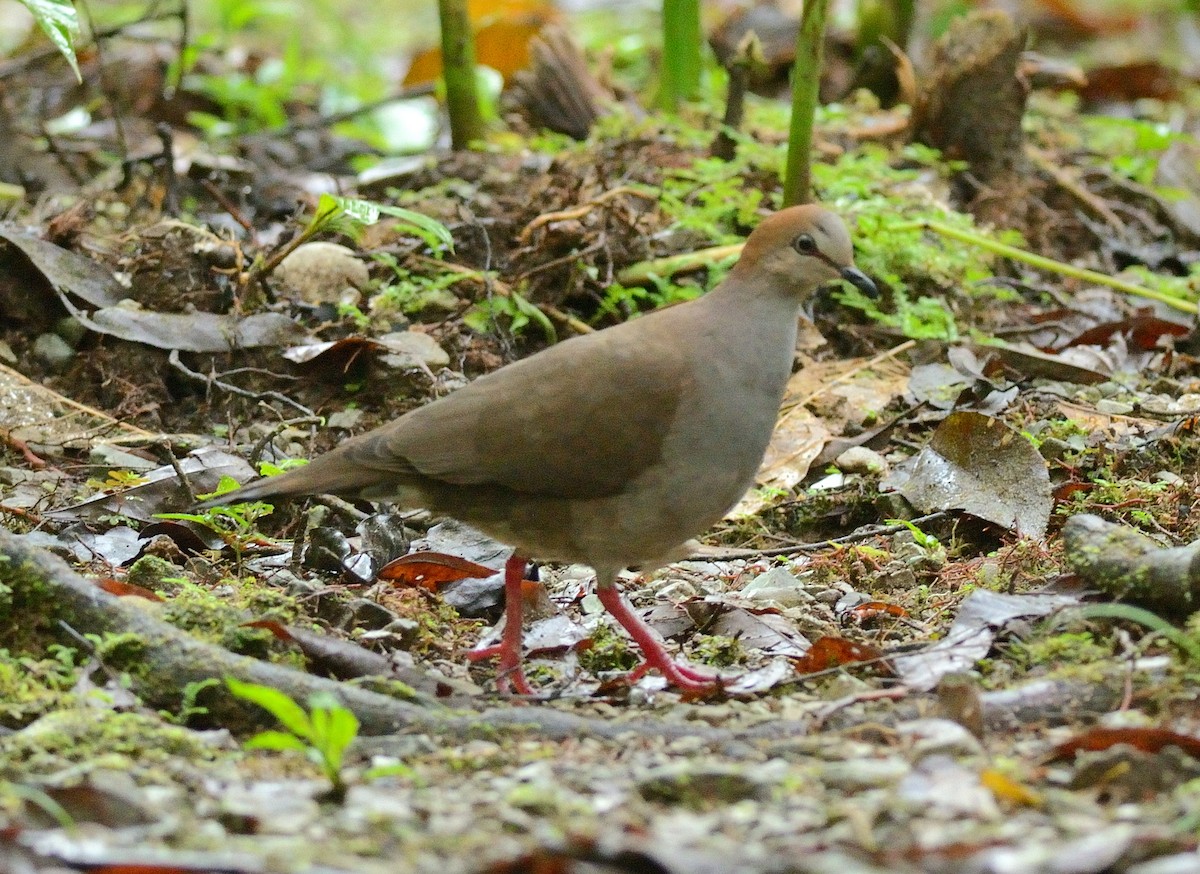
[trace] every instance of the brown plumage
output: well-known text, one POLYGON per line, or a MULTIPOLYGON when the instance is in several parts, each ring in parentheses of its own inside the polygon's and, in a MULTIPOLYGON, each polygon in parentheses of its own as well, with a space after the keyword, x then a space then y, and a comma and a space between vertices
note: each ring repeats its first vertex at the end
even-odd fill
POLYGON ((571 339, 494 372, 449 395, 345 443, 303 467, 253 483, 205 505, 325 493, 388 501, 458 518, 517 548, 506 574, 506 633, 503 643, 482 653, 500 656, 501 669, 522 693, 531 691, 520 672, 520 584, 526 557, 586 563, 597 571, 598 595, 642 648, 648 663, 684 689, 712 688, 715 678, 671 660, 656 637, 619 597, 614 580, 621 569, 634 565, 651 568, 686 553, 687 541, 719 520, 749 487, 766 448, 792 366, 799 308, 820 285, 841 278, 873 294, 873 283, 854 267, 850 239, 841 218, 817 205, 785 208, 764 221, 749 237, 737 265, 717 288, 698 299, 658 311, 597 333, 571 339))

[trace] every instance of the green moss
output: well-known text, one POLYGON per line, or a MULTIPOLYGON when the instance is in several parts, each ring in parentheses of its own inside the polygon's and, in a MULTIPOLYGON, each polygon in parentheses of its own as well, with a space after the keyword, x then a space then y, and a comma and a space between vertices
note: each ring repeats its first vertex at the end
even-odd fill
POLYGON ((224 599, 204 588, 188 585, 165 605, 163 618, 172 624, 200 638, 217 644, 233 652, 258 658, 266 658, 270 653, 273 635, 265 629, 245 627, 246 614, 236 599, 224 599))
POLYGON ((86 707, 60 711, 44 716, 23 730, 8 737, 0 747, 0 774, 12 780, 59 772, 72 766, 84 772, 102 768, 127 771, 148 780, 178 757, 188 762, 212 761, 217 755, 217 750, 199 735, 143 714, 86 707))
POLYGON ((420 699, 420 696, 413 687, 400 681, 380 676, 368 676, 347 681, 347 685, 351 685, 399 700, 406 701, 414 701, 420 699))
POLYGON ((718 635, 700 635, 693 647, 693 652, 700 662, 717 667, 727 667, 742 663, 745 659, 745 650, 740 640, 733 637, 718 635))
POLYGON ((253 578, 248 578, 242 585, 235 602, 257 618, 271 618, 286 623, 296 622, 301 614, 296 599, 281 589, 267 587, 253 578))
POLYGON ((123 671, 137 668, 142 665, 147 643, 141 636, 133 633, 114 633, 101 636, 95 651, 96 657, 108 667, 123 671))
POLYGON ((13 656, 8 650, 0 649, 0 726, 17 727, 64 705, 71 697, 71 689, 78 678, 74 665, 74 650, 59 648, 59 658, 36 659, 13 656))
POLYGON ((579 661, 582 668, 592 673, 633 670, 639 663, 640 659, 637 653, 630 648, 628 641, 607 624, 601 623, 591 634, 592 643, 589 648, 579 651, 579 661))
POLYGON ((179 591, 180 587, 179 578, 181 574, 180 568, 157 556, 145 555, 137 560, 129 569, 126 580, 130 584, 140 586, 160 594, 170 595, 179 591))
POLYGON ((1080 676, 1078 668, 1090 666, 1100 671, 1101 678, 1107 665, 1111 664, 1112 648, 1098 643, 1089 631, 1058 633, 1038 639, 1025 640, 1010 647, 1008 653, 1010 660, 1028 669, 1038 668, 1051 670, 1058 676, 1080 676))

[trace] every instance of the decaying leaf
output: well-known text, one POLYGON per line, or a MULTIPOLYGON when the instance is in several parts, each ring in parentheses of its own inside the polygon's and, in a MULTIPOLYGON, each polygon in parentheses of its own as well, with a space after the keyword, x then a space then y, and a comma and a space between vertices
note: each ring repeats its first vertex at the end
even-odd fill
POLYGON ((908 479, 899 484, 898 491, 922 513, 959 509, 985 520, 1010 528, 1024 536, 1040 538, 1045 534, 1052 506, 1051 487, 1046 463, 1027 439, 999 420, 975 412, 961 411, 949 415, 937 429, 929 443, 917 456, 908 479))

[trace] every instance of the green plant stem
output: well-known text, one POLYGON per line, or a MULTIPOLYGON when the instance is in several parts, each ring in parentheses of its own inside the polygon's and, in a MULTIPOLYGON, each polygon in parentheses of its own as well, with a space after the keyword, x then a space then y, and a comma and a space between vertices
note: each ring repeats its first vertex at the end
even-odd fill
POLYGON ((1163 636, 1195 663, 1200 663, 1200 645, 1184 632, 1170 624, 1167 620, 1146 609, 1122 603, 1084 605, 1077 613, 1085 619, 1105 618, 1135 622, 1163 636))
POLYGON ((796 45, 796 56, 792 79, 792 113, 783 190, 783 206, 789 206, 810 201, 812 197, 811 178, 811 159, 814 117, 819 97, 820 76, 823 64, 824 32, 829 0, 805 0, 796 45))
POLYGON ((897 232, 915 229, 928 229, 948 238, 974 245, 1001 256, 1066 276, 1107 286, 1128 294, 1156 301, 1182 312, 1196 314, 1200 309, 1196 303, 1091 270, 1077 267, 938 222, 922 221, 894 225, 889 229, 897 232))
POLYGON ((703 42, 699 0, 663 0, 663 66, 661 76, 660 107, 669 112, 676 112, 683 101, 694 97, 699 91, 701 72, 701 49, 703 42))
POLYGON ((455 150, 466 149, 471 142, 482 137, 484 129, 479 103, 476 78, 474 41, 467 10, 467 0, 438 0, 442 50, 443 72, 446 89, 447 107, 450 119, 452 145, 455 150))
POLYGON ((631 265, 623 270, 617 275, 616 280, 621 286, 642 285, 650 282, 653 277, 667 277, 683 271, 701 268, 741 253, 744 243, 736 243, 641 262, 631 265))

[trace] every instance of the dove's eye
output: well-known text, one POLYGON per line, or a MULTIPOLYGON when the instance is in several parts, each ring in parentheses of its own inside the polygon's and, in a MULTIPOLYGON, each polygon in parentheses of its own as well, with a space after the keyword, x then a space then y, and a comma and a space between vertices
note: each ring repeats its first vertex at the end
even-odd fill
POLYGON ((793 248, 798 252, 802 254, 815 254, 817 251, 817 246, 812 236, 808 234, 802 234, 793 241, 793 248))

